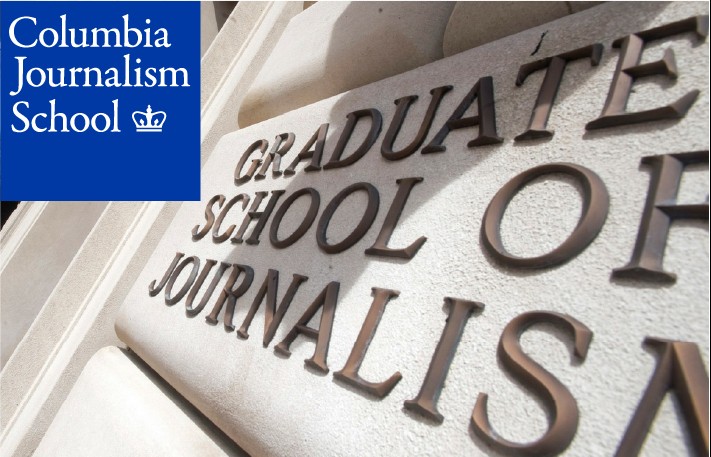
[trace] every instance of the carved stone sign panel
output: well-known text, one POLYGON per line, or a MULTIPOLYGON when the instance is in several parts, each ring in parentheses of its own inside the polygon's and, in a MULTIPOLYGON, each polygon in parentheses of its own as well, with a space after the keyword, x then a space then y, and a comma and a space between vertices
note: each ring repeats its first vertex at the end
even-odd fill
POLYGON ((184 204, 135 284, 116 323, 119 336, 177 390, 251 454, 260 455, 378 455, 390 450, 427 455, 635 455, 648 446, 660 455, 708 454, 709 266, 708 217, 708 4, 609 3, 331 98, 225 136, 204 167, 202 201, 184 204))

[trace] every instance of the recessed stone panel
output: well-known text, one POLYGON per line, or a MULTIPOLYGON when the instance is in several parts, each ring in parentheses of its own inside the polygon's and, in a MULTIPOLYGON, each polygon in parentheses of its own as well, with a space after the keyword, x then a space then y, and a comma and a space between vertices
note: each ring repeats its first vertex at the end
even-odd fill
MULTIPOLYGON (((252 455, 381 455, 387 453, 430 455, 513 455, 494 435, 527 447, 542 441, 567 456, 614 455, 660 359, 708 380, 709 340, 709 256, 707 223, 702 214, 708 191, 708 45, 695 17, 709 12, 703 3, 608 3, 550 23, 545 48, 533 57, 529 45, 541 36, 537 29, 523 32, 278 116, 225 136, 203 168, 202 202, 185 202, 124 303, 116 328, 121 339, 214 423, 252 455), (646 30, 641 65, 661 59, 666 49, 674 49, 678 79, 654 76, 661 84, 648 83, 645 74, 661 67, 647 67, 632 84, 628 113, 660 108, 698 89, 698 97, 673 120, 655 112, 647 118, 615 118, 616 125, 598 129, 585 127, 603 114, 621 53, 613 44, 619 38, 646 30), (706 179, 682 179, 684 201, 697 209, 681 208, 667 236, 661 267, 676 279, 641 272, 635 279, 613 272, 633 262, 638 233, 659 230, 643 217, 647 200, 654 211, 667 211, 656 198, 663 189, 652 177, 673 187, 667 176, 685 175, 686 166, 706 179), (565 69, 545 126, 531 117, 547 70, 565 69), (428 107, 435 111, 419 142, 417 138, 428 107), (551 438, 549 419, 563 422, 562 431, 551 438), (646 338, 662 338, 691 344, 654 343, 646 338), (521 66, 531 72, 516 85, 521 66), (496 243, 497 229, 504 232, 503 248, 496 243), (404 120, 399 130, 390 124, 400 116, 404 120), (481 427, 485 416, 495 435, 481 427), (545 129, 553 134, 531 139, 545 129)), ((685 407, 679 416, 663 406, 644 445, 654 455, 679 455, 693 448, 694 420, 685 407)), ((698 401, 701 389, 675 386, 698 401)))

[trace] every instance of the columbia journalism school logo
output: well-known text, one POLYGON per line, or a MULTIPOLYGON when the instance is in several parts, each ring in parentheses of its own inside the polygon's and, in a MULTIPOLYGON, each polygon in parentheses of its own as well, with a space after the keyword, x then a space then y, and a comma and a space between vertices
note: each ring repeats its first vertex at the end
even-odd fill
POLYGON ((168 115, 163 111, 153 111, 149 104, 145 112, 139 111, 134 111, 132 114, 132 118, 136 128, 136 132, 162 132, 162 128, 168 115))
POLYGON ((0 0, 0 69, 0 135, 2 142, 0 191, 4 199, 43 201, 194 201, 200 199, 200 6, 198 2, 162 1, 122 1, 102 2, 44 1, 40 3, 0 0))

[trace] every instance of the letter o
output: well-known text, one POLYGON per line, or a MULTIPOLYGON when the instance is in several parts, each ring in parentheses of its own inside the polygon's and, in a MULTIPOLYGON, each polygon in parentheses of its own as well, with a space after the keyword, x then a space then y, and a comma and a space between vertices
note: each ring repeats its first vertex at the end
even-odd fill
POLYGON ((191 256, 191 257, 184 259, 176 268, 173 272, 165 288, 165 301, 167 305, 171 306, 179 302, 189 290, 196 278, 198 273, 200 262, 199 258, 195 256, 191 256), (193 268, 188 279, 183 286, 175 296, 171 298, 172 289, 176 280, 180 275, 182 271, 189 263, 193 263, 193 268))
POLYGON ((565 263, 583 251, 595 238, 603 227, 609 208, 609 196, 606 188, 599 176, 587 168, 569 163, 551 163, 529 169, 513 178, 496 193, 484 214, 481 232, 482 243, 495 260, 507 266, 521 268, 546 268, 565 263), (532 180, 538 177, 554 173, 561 173, 573 177, 583 186, 583 213, 575 229, 565 241, 549 253, 535 257, 516 257, 507 252, 502 243, 500 232, 501 221, 508 205, 513 197, 532 180))
POLYGON ((73 130, 79 132, 84 132, 88 129, 91 124, 89 117, 86 114, 82 113, 77 113, 70 117, 70 125, 73 130), (78 117, 82 118, 84 122, 83 130, 76 127, 76 120, 78 117))
POLYGON ((43 85, 46 81, 46 76, 43 70, 39 68, 31 68, 26 75, 27 82, 33 87, 39 87, 43 85), (32 76, 34 74, 39 74, 40 77, 39 82, 34 82, 32 76))
POLYGON ((277 211, 272 221, 269 235, 271 244, 278 249, 282 249, 292 245, 302 237, 309 229, 317 215, 320 204, 320 195, 315 189, 307 187, 299 190, 290 195, 281 205, 277 211), (306 214, 303 220, 297 229, 290 235, 282 240, 278 240, 278 230, 284 216, 294 202, 302 195, 310 195, 310 205, 306 214))
POLYGON ((39 40, 42 46, 49 48, 54 47, 58 43, 59 39, 58 33, 53 29, 49 28, 45 28, 40 32, 39 36, 39 40), (52 40, 51 44, 48 44, 45 39, 46 32, 50 32, 52 36, 52 40))
POLYGON ((376 188, 370 183, 361 182, 350 185, 337 194, 328 205, 321 216, 318 223, 316 236, 318 245, 324 252, 331 254, 339 253, 351 247, 363 237, 372 224, 377 214, 379 207, 379 194, 376 188), (361 220, 354 230, 343 240, 336 244, 332 245, 327 242, 326 234, 331 218, 344 199, 352 193, 360 190, 366 191, 368 195, 368 204, 361 220))
POLYGON ((92 117, 91 121, 91 125, 92 129, 96 131, 101 133, 106 132, 109 128, 111 124, 111 121, 108 115, 104 113, 98 113, 92 117), (98 119, 102 117, 105 121, 105 125, 103 129, 99 129, 97 119, 98 119))

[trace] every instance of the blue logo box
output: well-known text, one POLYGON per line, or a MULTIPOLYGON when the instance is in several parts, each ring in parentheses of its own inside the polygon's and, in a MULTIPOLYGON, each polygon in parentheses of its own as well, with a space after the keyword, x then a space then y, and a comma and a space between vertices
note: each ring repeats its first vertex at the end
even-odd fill
POLYGON ((0 18, 2 29, 0 70, 2 74, 0 101, 0 198, 4 200, 51 201, 84 200, 200 200, 200 14, 198 2, 1 2, 0 18))

